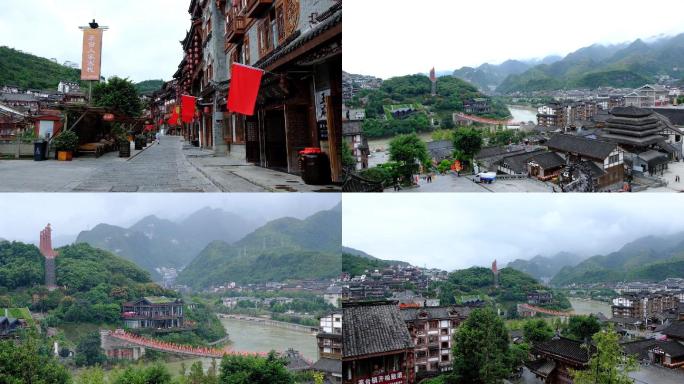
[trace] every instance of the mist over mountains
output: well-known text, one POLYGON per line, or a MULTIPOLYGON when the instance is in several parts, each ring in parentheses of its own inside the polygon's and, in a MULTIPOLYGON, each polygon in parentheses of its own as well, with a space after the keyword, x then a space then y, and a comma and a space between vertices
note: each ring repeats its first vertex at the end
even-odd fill
POLYGON ((594 89, 603 86, 634 88, 650 82, 654 82, 659 75, 666 75, 676 78, 681 78, 684 65, 684 33, 676 36, 661 36, 649 39, 638 39, 634 41, 610 45, 596 44, 581 48, 563 57, 557 56, 549 56, 539 61, 508 60, 498 65, 485 63, 477 67, 463 67, 455 71, 453 75, 476 85, 484 91, 503 93, 524 92, 578 88, 594 89))
POLYGON ((200 288, 228 282, 251 283, 292 280, 333 278, 341 274, 341 254, 342 220, 341 203, 332 209, 319 212, 305 219, 287 217, 271 221, 233 244, 225 240, 215 241, 208 245, 178 276, 178 283, 200 288))
POLYGON ((204 208, 193 213, 183 220, 175 221, 160 218, 154 215, 145 217, 127 228, 102 223, 90 230, 81 232, 76 239, 76 243, 87 243, 95 247, 106 250, 134 262, 149 272, 154 277, 159 277, 157 268, 164 267, 181 268, 187 265, 208 244, 215 241, 235 242, 254 230, 263 223, 257 219, 248 218, 219 209, 204 208))

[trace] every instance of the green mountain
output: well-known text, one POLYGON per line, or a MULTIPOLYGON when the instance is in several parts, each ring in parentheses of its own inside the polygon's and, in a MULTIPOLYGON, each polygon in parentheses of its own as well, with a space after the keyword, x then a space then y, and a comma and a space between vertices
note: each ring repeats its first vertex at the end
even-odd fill
POLYGON ((453 76, 476 85, 480 89, 486 92, 494 90, 499 85, 511 74, 519 74, 524 72, 533 66, 532 64, 516 60, 508 60, 500 65, 494 65, 486 63, 475 68, 471 67, 463 67, 453 72, 453 76))
POLYGON ((166 267, 181 268, 189 264, 196 255, 210 243, 217 240, 232 243, 240 239, 255 229, 258 225, 255 221, 218 209, 204 208, 192 214, 185 219, 177 222, 161 219, 155 216, 149 216, 144 218, 128 228, 124 228, 106 224, 99 224, 91 230, 81 232, 76 239, 76 243, 88 243, 95 247, 107 250, 134 262, 149 272, 155 278, 160 278, 157 268, 166 267))
POLYGON ((342 272, 348 273, 352 276, 362 275, 365 271, 384 268, 394 265, 410 266, 410 264, 406 262, 394 260, 383 260, 370 255, 362 251, 353 248, 342 246, 342 272))
POLYGON ((164 80, 147 80, 135 84, 135 87, 139 94, 150 94, 156 91, 160 90, 164 83, 164 80))
POLYGON ((536 256, 528 260, 518 259, 512 262, 508 263, 507 267, 526 273, 541 281, 549 280, 559 272, 564 266, 573 266, 580 262, 581 258, 577 255, 565 252, 562 252, 550 257, 540 256, 536 256))
POLYGON ((80 81, 80 70, 68 67, 54 62, 48 59, 40 57, 4 46, 0 46, 0 85, 14 85, 22 88, 41 89, 48 89, 56 91, 59 82, 64 80, 77 82, 80 81))
MULTIPOLYGON (((498 288, 494 284, 494 275, 490 269, 481 267, 473 267, 468 269, 454 271, 448 275, 447 281, 438 284, 437 291, 442 305, 454 304, 458 302, 464 297, 471 297, 476 296, 488 298, 505 307, 508 311, 512 311, 518 303, 523 303, 527 301, 527 293, 534 290, 549 290, 528 274, 509 268, 504 268, 499 271, 498 288)), ((554 292, 554 302, 544 307, 563 310, 572 307, 564 295, 558 292, 554 292)))
POLYGON ((684 233, 667 236, 649 236, 638 239, 625 245, 619 250, 606 255, 599 255, 589 258, 575 266, 567 266, 562 268, 551 281, 551 285, 564 286, 575 283, 579 284, 586 283, 627 281, 657 281, 669 277, 681 277, 684 273, 684 241, 682 237, 684 233))
POLYGON ((330 210, 319 212, 303 220, 292 218, 284 218, 272 221, 232 245, 222 241, 213 242, 208 246, 179 274, 177 282, 197 288, 201 288, 233 281, 240 283, 254 283, 278 281, 308 279, 331 278, 339 275, 341 271, 340 255, 341 233, 341 204, 330 210))
POLYGON ((607 46, 594 45, 580 49, 568 55, 563 59, 552 64, 544 64, 538 65, 522 73, 509 75, 496 89, 500 93, 525 92, 574 88, 584 88, 593 89, 603 86, 634 88, 653 81, 657 75, 667 75, 677 78, 681 77, 681 67, 684 62, 684 34, 647 43, 639 39, 631 43, 607 46))
MULTIPOLYGON (((388 79, 384 81, 380 89, 371 91, 367 95, 369 100, 366 110, 369 117, 376 115, 382 115, 384 111, 383 106, 389 104, 418 104, 429 107, 431 111, 438 113, 450 113, 456 111, 463 111, 463 102, 475 98, 486 97, 473 85, 460 79, 449 76, 439 77, 437 81, 437 96, 433 97, 431 93, 432 85, 430 79, 423 75, 410 75, 388 79)), ((494 104, 492 113, 486 116, 493 117, 506 117, 510 115, 505 105, 494 104)))
POLYGON ((167 291, 152 282, 148 273, 129 261, 123 259, 109 252, 94 248, 86 244, 78 244, 57 249, 56 269, 57 285, 61 288, 49 293, 44 285, 45 262, 36 246, 17 242, 1 242, 0 247, 0 303, 12 307, 30 307, 33 311, 48 312, 48 321, 54 324, 61 322, 80 322, 113 323, 119 320, 121 303, 142 296, 175 295, 175 292, 167 291))

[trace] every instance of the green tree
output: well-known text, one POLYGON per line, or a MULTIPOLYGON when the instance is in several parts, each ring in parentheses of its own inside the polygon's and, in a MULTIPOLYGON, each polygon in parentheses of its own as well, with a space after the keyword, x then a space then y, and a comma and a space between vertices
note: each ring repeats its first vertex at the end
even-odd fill
POLYGON ((101 348, 100 341, 100 336, 98 332, 92 332, 85 335, 79 342, 76 349, 76 354, 75 363, 79 366, 88 366, 101 365, 107 360, 101 348))
POLYGON ((453 357, 453 377, 459 383, 480 383, 484 384, 497 383, 510 374, 511 370, 508 334, 503 321, 490 307, 473 311, 469 317, 457 330, 454 336, 453 357))
POLYGON ((263 358, 247 356, 224 356, 221 363, 219 380, 223 384, 251 384, 258 383, 281 384, 294 384, 294 378, 285 367, 285 361, 277 356, 274 352, 270 352, 267 358, 263 358))
POLYGON ((52 355, 50 346, 41 340, 38 339, 36 335, 30 334, 23 341, 17 344, 12 340, 0 341, 0 383, 15 384, 33 383, 40 384, 68 384, 72 382, 68 370, 57 361, 52 355))
POLYGON ((391 161, 398 163, 398 173, 403 179, 403 184, 411 184, 413 175, 419 172, 420 165, 429 166, 429 158, 427 146, 416 134, 409 134, 407 135, 401 135, 393 139, 390 143, 390 148, 389 153, 391 161))
POLYGON ((593 335, 600 331, 601 327, 599 322, 597 318, 592 315, 587 316, 577 316, 571 317, 568 323, 567 330, 569 336, 575 339, 580 341, 589 340, 593 337, 593 335))
POLYGON ((351 149, 348 144, 348 143, 343 141, 341 145, 342 145, 342 162, 344 167, 346 167, 351 168, 356 166, 356 161, 354 157, 351 149))
POLYGON ((510 348, 510 362, 513 369, 520 369, 529 359, 530 352, 530 348, 529 344, 525 343, 519 344, 512 344, 510 348))
POLYGON ((77 384, 105 384, 105 375, 103 369, 100 367, 92 367, 84 370, 78 375, 77 384))
POLYGON ((634 356, 625 356, 619 343, 620 336, 611 328, 598 332, 593 337, 593 342, 596 347, 596 350, 591 357, 589 363, 589 368, 586 370, 572 372, 574 383, 579 384, 610 383, 615 384, 630 384, 635 381, 629 377, 629 373, 639 370, 638 365, 634 356))
POLYGON ((460 160, 470 162, 481 149, 483 145, 482 133, 478 129, 462 127, 456 130, 453 136, 453 140, 456 158, 460 160))
POLYGON ((443 174, 451 169, 452 163, 450 160, 445 159, 440 162, 437 168, 439 172, 439 173, 443 174))
POLYGON ((92 97, 94 105, 98 106, 111 108, 128 117, 136 117, 140 115, 142 107, 138 92, 134 84, 129 80, 116 77, 111 77, 108 82, 97 84, 93 89, 93 95, 92 97))
POLYGON ((544 342, 549 340, 554 336, 554 332, 550 325, 543 319, 533 319, 525 322, 523 327, 524 337, 526 342, 534 344, 544 342))

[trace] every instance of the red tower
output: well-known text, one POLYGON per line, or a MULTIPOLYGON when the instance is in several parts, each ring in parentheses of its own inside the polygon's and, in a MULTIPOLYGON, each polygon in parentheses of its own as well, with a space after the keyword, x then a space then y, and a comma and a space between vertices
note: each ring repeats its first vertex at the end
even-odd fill
POLYGON ((45 258, 45 284, 49 290, 53 290, 57 288, 56 283, 56 273, 55 258, 57 257, 57 253, 53 250, 51 236, 52 229, 49 223, 40 233, 39 248, 41 253, 45 258))
POLYGON ((432 96, 436 96, 436 84, 437 80, 435 70, 435 68, 433 67, 430 72, 430 79, 432 83, 432 96))
POLYGON ((498 287, 499 283, 499 273, 496 260, 494 260, 491 267, 494 277, 494 283, 495 287, 498 287))

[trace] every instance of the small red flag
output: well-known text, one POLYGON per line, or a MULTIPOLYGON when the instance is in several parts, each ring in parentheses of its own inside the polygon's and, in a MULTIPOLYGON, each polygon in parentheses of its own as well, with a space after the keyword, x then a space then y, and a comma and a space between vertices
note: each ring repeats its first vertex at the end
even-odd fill
POLYGON ((243 114, 249 116, 254 115, 255 106, 263 74, 262 70, 240 64, 234 63, 232 66, 232 74, 230 83, 230 87, 228 99, 228 107, 229 111, 243 114))
POLYGON ((195 114, 195 108, 196 98, 191 96, 183 95, 181 105, 182 103, 182 110, 181 115, 183 123, 189 123, 193 121, 195 114))

